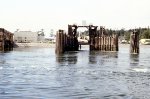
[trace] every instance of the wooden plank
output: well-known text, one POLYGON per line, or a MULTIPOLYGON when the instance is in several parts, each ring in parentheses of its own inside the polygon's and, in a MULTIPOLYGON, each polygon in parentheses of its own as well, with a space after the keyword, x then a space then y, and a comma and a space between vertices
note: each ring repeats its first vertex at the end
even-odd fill
POLYGON ((99 49, 101 52, 101 37, 99 37, 99 49))

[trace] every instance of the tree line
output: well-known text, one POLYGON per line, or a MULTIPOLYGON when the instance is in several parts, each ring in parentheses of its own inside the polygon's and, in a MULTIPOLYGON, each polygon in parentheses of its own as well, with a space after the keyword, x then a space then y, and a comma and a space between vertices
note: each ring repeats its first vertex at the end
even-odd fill
MULTIPOLYGON (((106 35, 117 34, 119 35, 117 36, 124 37, 125 40, 129 41, 130 37, 130 33, 134 30, 138 32, 139 34, 139 38, 142 39, 150 39, 150 31, 149 27, 147 28, 140 28, 125 30, 124 28, 119 30, 105 29, 105 31, 106 35)), ((81 35, 86 36, 90 35, 89 34, 88 30, 87 30, 83 32, 82 31, 81 35)))

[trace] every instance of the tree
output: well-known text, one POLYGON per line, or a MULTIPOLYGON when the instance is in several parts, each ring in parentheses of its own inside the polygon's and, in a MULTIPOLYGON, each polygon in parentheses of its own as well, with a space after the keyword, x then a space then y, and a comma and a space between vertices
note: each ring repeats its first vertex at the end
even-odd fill
POLYGON ((125 39, 128 41, 130 40, 130 32, 127 31, 123 34, 125 35, 125 39))
POLYGON ((141 38, 144 39, 150 39, 150 30, 148 29, 146 30, 144 30, 141 34, 141 38))

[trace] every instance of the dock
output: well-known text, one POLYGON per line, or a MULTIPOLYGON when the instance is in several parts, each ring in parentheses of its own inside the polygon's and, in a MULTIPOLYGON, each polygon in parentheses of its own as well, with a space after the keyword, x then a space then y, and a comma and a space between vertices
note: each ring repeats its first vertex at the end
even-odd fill
POLYGON ((90 52, 91 51, 97 50, 102 51, 117 51, 119 50, 118 43, 118 34, 112 34, 106 33, 106 31, 104 27, 100 26, 99 30, 98 31, 98 26, 88 25, 90 26, 82 26, 72 25, 68 25, 68 33, 64 33, 64 30, 58 30, 56 37, 56 48, 55 52, 58 54, 65 53, 63 52, 70 51, 79 51, 79 46, 84 45, 89 45, 90 52), (81 42, 79 42, 77 38, 78 38, 77 35, 77 29, 79 28, 83 28, 83 27, 88 29, 89 33, 89 39, 88 43, 86 42, 87 43, 81 42))

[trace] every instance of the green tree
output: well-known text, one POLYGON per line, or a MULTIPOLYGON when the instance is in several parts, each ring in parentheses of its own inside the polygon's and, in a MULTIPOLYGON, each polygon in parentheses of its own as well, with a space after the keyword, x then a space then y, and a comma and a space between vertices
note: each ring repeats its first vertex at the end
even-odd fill
POLYGON ((130 39, 130 32, 127 32, 127 31, 123 34, 125 35, 125 38, 128 42, 130 39))
POLYGON ((141 34, 141 38, 144 39, 150 39, 150 30, 148 29, 146 30, 144 30, 141 34))

